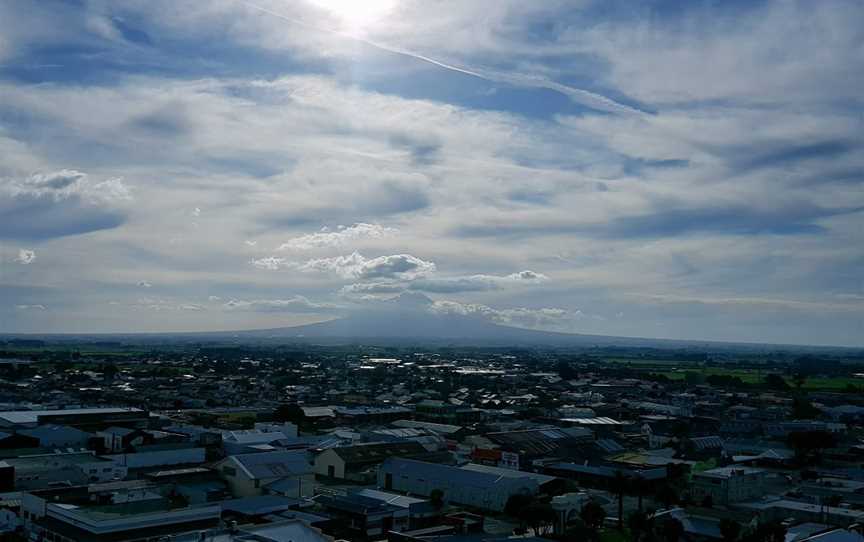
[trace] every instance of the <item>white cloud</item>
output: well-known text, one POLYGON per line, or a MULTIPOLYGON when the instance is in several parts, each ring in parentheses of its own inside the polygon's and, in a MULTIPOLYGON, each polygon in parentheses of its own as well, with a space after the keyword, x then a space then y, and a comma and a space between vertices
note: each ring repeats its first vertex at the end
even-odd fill
POLYGON ((503 288, 533 285, 539 284, 548 280, 548 276, 529 270, 502 276, 483 274, 479 274, 463 277, 433 278, 417 280, 406 285, 407 289, 435 293, 477 292, 502 289, 503 288))
POLYGON ((251 264, 260 269, 271 270, 276 270, 289 265, 289 262, 285 258, 273 257, 265 257, 251 260, 251 264))
POLYGON ((47 310, 46 306, 41 304, 19 304, 14 307, 20 310, 47 310))
POLYGON ((376 224, 362 223, 357 223, 349 227, 339 226, 334 232, 325 228, 318 232, 297 237, 289 240, 278 247, 279 250, 287 250, 298 251, 325 248, 339 248, 361 239, 381 239, 396 234, 398 230, 376 224))
POLYGON ((137 286, 144 288, 151 288, 152 286, 153 285, 149 282, 145 280, 142 280, 137 282, 137 286))
MULTIPOLYGON (((299 270, 290 277, 293 292, 311 296, 341 288, 379 295, 408 289, 460 293, 477 303, 522 305, 530 292, 531 306, 599 307, 611 299, 609 314, 624 312, 634 328, 594 326, 592 332, 640 334, 637 323, 663 319, 663 311, 688 311, 688 318, 665 323, 689 337, 752 337, 772 326, 776 337, 860 343, 860 317, 814 304, 801 305, 796 321, 767 316, 742 333, 741 320, 767 304, 736 303, 742 318, 714 321, 727 303, 647 303, 631 293, 679 292, 695 299, 832 300, 835 293, 860 291, 860 213, 837 216, 781 203, 788 199, 823 208, 864 206, 860 189, 861 147, 861 5, 779 2, 679 5, 671 17, 646 4, 600 17, 581 2, 450 2, 446 8, 405 0, 368 31, 368 39, 500 81, 492 84, 407 59, 358 51, 355 42, 276 19, 229 0, 179 6, 171 0, 44 7, 0 2, 0 57, 35 75, 52 73, 31 50, 98 50, 117 70, 106 85, 99 77, 35 85, 11 79, 0 84, 5 109, 16 111, 15 130, 0 130, 0 236, 16 247, 66 235, 49 250, 65 276, 40 264, 3 278, 17 288, 50 283, 80 305, 81 325, 98 331, 102 306, 87 284, 148 276, 167 288, 209 284, 222 297, 239 283, 254 288, 256 298, 281 299, 286 275, 248 272, 250 256, 263 269, 299 270), (654 111, 651 115, 594 114, 549 97, 550 82, 585 81, 620 101, 654 111), (449 276, 419 265, 411 272, 353 257, 352 252, 381 255, 422 254, 424 260, 455 269, 485 269, 481 275, 449 276), (213 64, 185 60, 171 45, 213 42, 225 44, 213 64), (254 73, 286 73, 285 77, 252 81, 248 67, 232 64, 237 49, 264 48, 254 73), (111 27, 121 19, 154 38, 143 50, 111 27), (556 280, 509 277, 506 270, 538 267, 556 280), (291 74, 285 57, 314 67, 315 76, 291 74), (468 95, 446 91, 455 77, 469 82, 468 95), (193 228, 194 209, 204 209, 208 227, 193 228), (249 247, 282 246, 289 252, 263 254, 249 247), (378 221, 399 233, 375 237, 378 221), (347 228, 318 232, 306 228, 340 223, 347 228), (157 69, 135 73, 142 62, 157 69), (742 217, 753 232, 741 234, 742 217), (396 74, 408 85, 392 86, 396 74)), ((223 329, 228 321, 244 327, 270 322, 259 315, 213 311, 182 321, 191 328, 223 329)), ((303 2, 256 0, 315 26, 333 23, 303 2)), ((166 319, 139 313, 128 329, 166 319)))
POLYGON ((19 249, 18 254, 14 261, 23 265, 28 265, 32 263, 36 258, 36 254, 34 250, 24 249, 19 249))
POLYGON ((134 309, 142 309, 157 312, 201 312, 207 310, 204 306, 198 304, 181 302, 159 298, 143 297, 139 299, 134 303, 129 306, 134 309))
POLYGON ((436 269, 435 264, 408 254, 396 254, 398 255, 383 256, 364 261, 352 276, 359 279, 370 280, 386 278, 414 279, 434 273, 436 269))
POLYGON ((271 299, 243 300, 231 299, 222 306, 228 310, 243 310, 259 312, 269 312, 278 313, 282 312, 293 313, 303 313, 307 312, 312 313, 331 312, 339 308, 338 306, 330 303, 320 303, 312 302, 304 296, 297 295, 287 299, 271 299))
POLYGON ((413 280, 392 280, 363 283, 357 283, 345 286, 339 292, 343 295, 363 295, 388 294, 409 291, 415 291, 431 293, 446 293, 481 292, 536 285, 542 284, 549 279, 546 275, 528 270, 505 275, 478 274, 458 277, 436 277, 426 278, 422 276, 418 277, 413 280))
POLYGON ((296 262, 278 257, 268 257, 252 260, 252 264, 260 269, 275 270, 282 268, 293 269, 306 273, 330 273, 346 279, 373 280, 378 279, 393 279, 410 280, 426 276, 435 272, 436 268, 435 264, 421 259, 409 254, 396 254, 368 259, 356 251, 349 255, 312 259, 302 262, 296 262))
POLYGON ((586 317, 581 311, 571 311, 560 308, 541 308, 537 309, 523 308, 497 309, 481 304, 469 304, 452 301, 436 301, 428 308, 432 312, 438 314, 451 314, 481 318, 495 323, 520 327, 556 329, 571 329, 574 322, 586 317))
POLYGON ((63 169, 45 173, 37 173, 22 177, 0 177, 0 237, 24 239, 39 239, 72 235, 117 227, 126 220, 126 212, 121 205, 132 199, 129 190, 120 179, 113 178, 97 183, 88 182, 88 175, 76 170, 63 169))

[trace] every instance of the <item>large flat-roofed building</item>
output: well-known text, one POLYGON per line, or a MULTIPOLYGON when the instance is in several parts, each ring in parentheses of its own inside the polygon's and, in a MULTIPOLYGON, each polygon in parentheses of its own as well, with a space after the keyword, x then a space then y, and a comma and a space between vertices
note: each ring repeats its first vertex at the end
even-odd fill
POLYGON ((36 410, 10 411, 0 412, 0 428, 26 429, 48 424, 71 426, 79 429, 88 430, 102 429, 113 426, 134 427, 145 427, 149 420, 149 412, 136 408, 82 408, 80 409, 36 410))
POLYGON ((128 468, 109 459, 100 457, 89 451, 78 452, 32 455, 6 459, 0 463, 0 470, 7 473, 5 485, 12 484, 12 488, 0 486, 0 490, 6 491, 15 490, 35 490, 55 487, 72 486, 123 479, 127 476, 128 468))
POLYGON ((533 495, 539 491, 539 482, 527 474, 523 476, 504 476, 498 473, 483 472, 400 458, 390 458, 382 464, 378 472, 378 482, 379 488, 429 497, 434 490, 441 490, 445 501, 486 510, 502 512, 510 496, 517 494, 533 495))
POLYGON ((25 492, 22 496, 22 508, 28 530, 39 539, 60 542, 92 542, 128 540, 146 540, 217 527, 220 519, 221 507, 217 504, 193 506, 182 506, 163 498, 143 500, 118 504, 96 505, 50 502, 25 492))

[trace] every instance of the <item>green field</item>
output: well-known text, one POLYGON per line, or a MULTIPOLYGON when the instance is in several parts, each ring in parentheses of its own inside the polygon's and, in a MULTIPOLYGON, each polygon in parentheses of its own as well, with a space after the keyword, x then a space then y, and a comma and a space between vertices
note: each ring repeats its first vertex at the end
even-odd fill
MULTIPOLYGON (((697 373, 705 377, 712 375, 717 375, 739 377, 745 384, 756 384, 764 382, 765 376, 772 373, 768 371, 760 371, 753 369, 726 369, 718 367, 696 367, 692 368, 658 371, 652 373, 663 375, 672 380, 684 380, 687 373, 697 373)), ((844 391, 850 384, 860 388, 864 388, 864 379, 849 377, 815 377, 806 379, 802 388, 808 390, 844 391)), ((784 378, 791 388, 796 388, 795 379, 784 375, 784 378)))

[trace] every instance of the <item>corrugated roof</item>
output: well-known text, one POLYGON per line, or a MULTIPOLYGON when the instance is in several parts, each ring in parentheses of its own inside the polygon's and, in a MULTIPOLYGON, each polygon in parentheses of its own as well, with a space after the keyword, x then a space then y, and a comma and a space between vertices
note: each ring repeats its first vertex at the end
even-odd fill
POLYGON ((390 457, 411 456, 423 455, 429 452, 419 443, 414 441, 400 442, 375 443, 333 448, 333 451, 348 464, 357 464, 376 463, 381 462, 390 457))
POLYGON ((131 412, 144 414, 145 411, 135 408, 82 408, 80 409, 40 410, 12 411, 0 412, 0 419, 10 424, 28 424, 37 423, 40 416, 61 416, 80 415, 132 413, 131 412))
POLYGON ((228 458, 235 462, 251 479, 261 479, 300 475, 311 472, 311 468, 305 451, 281 451, 277 452, 269 452, 232 455, 228 458))

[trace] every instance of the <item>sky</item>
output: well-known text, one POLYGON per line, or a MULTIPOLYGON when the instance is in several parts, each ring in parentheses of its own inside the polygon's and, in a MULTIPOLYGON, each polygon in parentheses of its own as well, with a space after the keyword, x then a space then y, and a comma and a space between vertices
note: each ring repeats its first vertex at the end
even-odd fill
POLYGON ((207 0, 44 0, 37 2, 0 0, 0 333, 234 330, 288 326, 336 318, 406 292, 430 297, 429 311, 467 315, 505 325, 556 331, 643 337, 864 346, 864 4, 853 0, 793 1, 453 0, 207 0))

